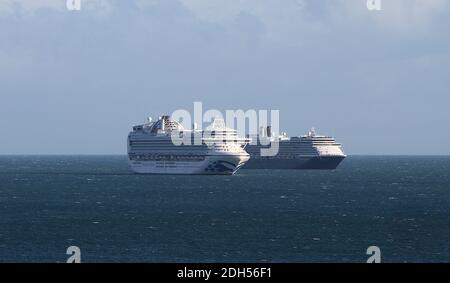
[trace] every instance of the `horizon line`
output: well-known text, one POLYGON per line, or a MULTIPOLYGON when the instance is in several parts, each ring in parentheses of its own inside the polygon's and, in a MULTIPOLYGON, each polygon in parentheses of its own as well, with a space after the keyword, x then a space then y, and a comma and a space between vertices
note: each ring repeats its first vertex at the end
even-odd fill
MULTIPOLYGON (((15 153, 10 154, 8 153, 0 153, 0 157, 3 156, 122 156, 126 157, 127 155, 128 154, 108 153, 80 153, 82 154, 74 153, 75 154, 69 153, 46 153, 42 154, 38 153, 25 154, 15 153)), ((371 154, 359 153, 357 154, 347 154, 347 157, 356 156, 389 156, 393 157, 398 156, 415 156, 419 157, 434 156, 449 156, 450 158, 450 154, 391 154, 387 153, 377 154, 371 154)))

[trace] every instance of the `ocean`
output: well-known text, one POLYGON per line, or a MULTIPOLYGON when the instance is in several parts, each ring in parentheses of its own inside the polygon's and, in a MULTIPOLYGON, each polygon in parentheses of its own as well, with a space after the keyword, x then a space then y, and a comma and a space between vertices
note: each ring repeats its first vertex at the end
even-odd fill
POLYGON ((129 171, 126 156, 0 156, 0 262, 65 262, 68 257, 66 250, 70 245, 81 248, 81 262, 365 262, 369 256, 365 252, 370 245, 381 248, 381 262, 450 262, 450 156, 349 156, 335 171, 255 170, 241 170, 234 176, 135 175, 129 171))

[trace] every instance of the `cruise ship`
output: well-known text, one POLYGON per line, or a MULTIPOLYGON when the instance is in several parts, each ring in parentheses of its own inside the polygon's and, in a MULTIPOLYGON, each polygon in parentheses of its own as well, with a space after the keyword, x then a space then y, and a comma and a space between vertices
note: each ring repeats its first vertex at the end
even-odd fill
POLYGON ((168 116, 163 116, 153 123, 150 117, 147 123, 135 126, 128 136, 128 157, 131 168, 135 173, 144 174, 209 174, 232 175, 249 160, 250 156, 244 149, 250 140, 238 137, 237 131, 226 127, 223 119, 216 119, 205 130, 189 129, 184 129, 182 125, 168 116), (174 141, 173 136, 183 137, 186 142, 178 145, 174 141))
POLYGON ((336 169, 337 167, 346 156, 344 152, 341 144, 336 142, 334 138, 330 136, 318 135, 313 127, 308 134, 300 137, 288 137, 286 133, 272 137, 271 127, 262 128, 261 132, 256 138, 257 144, 253 145, 249 144, 246 148, 251 157, 243 169, 336 169), (269 148, 274 141, 278 141, 278 153, 273 156, 261 156, 261 148, 269 148))

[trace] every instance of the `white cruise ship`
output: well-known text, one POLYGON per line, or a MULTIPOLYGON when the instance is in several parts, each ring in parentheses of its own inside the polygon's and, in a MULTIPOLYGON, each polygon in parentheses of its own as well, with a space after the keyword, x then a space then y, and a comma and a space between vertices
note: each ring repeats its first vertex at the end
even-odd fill
POLYGON ((250 161, 245 165, 243 169, 335 169, 346 156, 340 143, 337 143, 333 137, 316 134, 313 127, 308 134, 300 137, 288 137, 286 133, 282 133, 281 135, 273 136, 271 132, 271 128, 267 126, 267 129, 264 128, 261 134, 255 138, 259 143, 255 145, 250 144, 245 148, 251 157, 250 161), (261 148, 269 148, 274 140, 279 142, 279 148, 278 153, 274 156, 261 156, 261 148))
POLYGON ((179 123, 170 119, 170 116, 162 116, 158 121, 152 122, 150 118, 147 124, 135 126, 128 136, 128 151, 129 163, 133 171, 140 174, 214 174, 229 175, 233 174, 249 160, 250 156, 244 149, 247 144, 250 140, 245 138, 238 137, 236 130, 231 129, 226 127, 223 119, 215 119, 212 124, 203 131, 194 129, 187 130, 179 123), (185 137, 189 136, 190 143, 187 144, 175 145, 172 139, 173 134, 181 137, 185 137))

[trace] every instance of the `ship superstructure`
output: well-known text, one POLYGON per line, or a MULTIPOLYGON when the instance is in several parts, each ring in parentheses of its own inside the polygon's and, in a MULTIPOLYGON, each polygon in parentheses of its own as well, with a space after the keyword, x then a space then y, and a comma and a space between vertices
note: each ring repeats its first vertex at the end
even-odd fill
POLYGON ((256 145, 249 144, 246 148, 251 157, 248 163, 243 167, 246 169, 335 169, 346 156, 344 152, 341 144, 336 142, 334 138, 330 136, 318 135, 313 127, 306 136, 294 137, 288 137, 286 133, 279 135, 272 135, 270 126, 263 130, 258 137, 252 137, 258 141, 256 145), (265 156, 261 155, 261 149, 271 147, 273 142, 278 142, 278 153, 273 156, 265 156))
POLYGON ((229 175, 233 174, 249 160, 249 155, 244 149, 250 140, 246 138, 240 138, 235 130, 226 127, 223 119, 215 119, 210 126, 204 130, 190 129, 184 129, 182 125, 168 116, 163 116, 153 123, 150 118, 147 123, 135 126, 128 136, 128 152, 129 164, 134 172, 142 174, 216 174, 229 175), (182 144, 174 144, 174 136, 184 140, 182 144))

